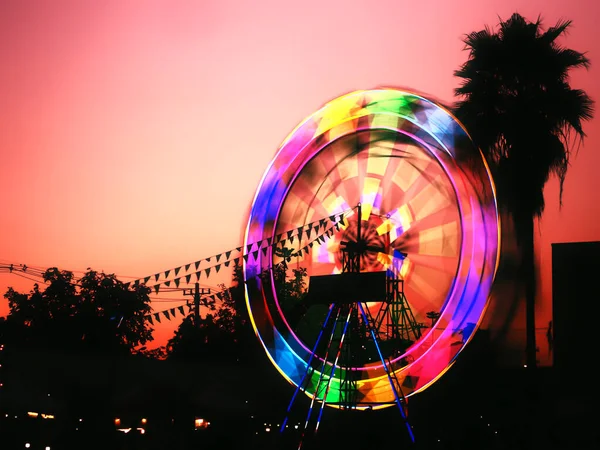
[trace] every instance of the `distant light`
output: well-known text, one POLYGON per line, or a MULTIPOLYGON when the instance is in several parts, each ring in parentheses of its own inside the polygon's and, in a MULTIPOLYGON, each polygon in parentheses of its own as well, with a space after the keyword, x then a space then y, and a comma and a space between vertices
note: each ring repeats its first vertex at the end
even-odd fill
POLYGON ((526 368, 527 368, 527 364, 524 364, 523 367, 526 368))
POLYGON ((146 424, 147 423, 147 419, 146 418, 142 418, 141 421, 141 423, 146 424))
POLYGON ((79 422, 82 422, 84 420, 81 418, 80 417, 79 422))
POLYGON ((121 421, 120 418, 115 418, 114 422, 116 426, 120 425, 121 421))
POLYGON ((297 429, 298 429, 298 425, 295 425, 294 428, 297 429))
POLYGON ((50 446, 46 446, 45 449, 46 450, 51 450, 50 446))
POLYGON ((39 414, 36 412, 27 412, 27 415, 30 417, 34 417, 34 418, 38 417, 39 414))
POLYGON ((265 430, 266 432, 270 432, 271 430, 268 426, 265 430))
POLYGON ((30 443, 25 443, 25 448, 30 448, 30 443))
POLYGON ((139 434, 145 434, 145 429, 140 427, 136 429, 141 433, 139 434))

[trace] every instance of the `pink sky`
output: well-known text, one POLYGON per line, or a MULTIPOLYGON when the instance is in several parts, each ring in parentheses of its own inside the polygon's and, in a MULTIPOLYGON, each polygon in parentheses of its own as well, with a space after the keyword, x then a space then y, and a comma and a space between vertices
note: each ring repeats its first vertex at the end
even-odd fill
MULTIPOLYGON (((388 1, 308 0, 304 2, 224 0, 161 2, 4 1, 0 3, 0 152, 1 210, 0 263, 23 263, 32 266, 84 270, 88 267, 123 276, 143 277, 237 247, 246 212, 263 173, 281 141, 304 118, 327 101, 349 91, 387 85, 408 87, 451 104, 457 82, 452 73, 467 57, 460 39, 464 34, 493 24, 517 10, 531 20, 541 14, 548 26, 565 17, 575 22, 564 44, 589 55, 593 68, 573 73, 572 86, 586 90, 595 100, 600 100, 600 52, 599 7, 594 0, 483 1, 388 1)), ((558 209, 557 182, 548 183, 547 208, 537 238, 542 280, 538 322, 543 326, 550 318, 551 284, 551 242, 600 240, 600 203, 592 200, 600 189, 600 153, 600 117, 585 126, 588 137, 568 173, 562 210, 558 209)), ((31 283, 14 275, 0 274, 0 291, 5 292, 8 285, 27 291, 31 283)), ((165 344, 176 321, 159 328, 155 344, 165 344)), ((158 311, 184 303, 155 302, 158 311)), ((6 300, 0 299, 0 314, 7 314, 6 300)))

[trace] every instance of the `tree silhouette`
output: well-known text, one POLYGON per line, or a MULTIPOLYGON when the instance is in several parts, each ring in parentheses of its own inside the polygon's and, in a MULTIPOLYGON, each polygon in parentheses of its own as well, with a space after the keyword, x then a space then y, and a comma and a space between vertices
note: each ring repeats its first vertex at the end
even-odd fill
POLYGON ((577 149, 585 135, 581 122, 593 117, 593 102, 584 91, 570 88, 569 73, 572 68, 589 68, 589 61, 584 54, 561 46, 555 41, 569 29, 571 21, 561 21, 544 31, 540 19, 533 23, 514 13, 507 21, 500 21, 497 33, 488 28, 468 34, 464 40, 470 57, 454 74, 463 81, 455 93, 460 99, 455 106, 455 112, 484 154, 491 167, 497 187, 499 206, 512 215, 518 244, 521 250, 521 260, 519 275, 525 289, 527 333, 527 363, 530 368, 536 367, 535 318, 535 297, 534 220, 542 215, 544 208, 543 188, 552 174, 559 178, 561 205, 563 185, 573 151, 577 149))
POLYGON ((216 294, 219 299, 209 313, 199 319, 199 323, 195 323, 195 318, 191 314, 185 318, 177 329, 173 338, 169 340, 166 349, 168 357, 173 360, 193 361, 198 360, 217 360, 238 358, 245 353, 242 350, 245 333, 245 329, 248 325, 245 302, 242 266, 237 262, 233 270, 233 285, 229 289, 223 284, 219 285, 220 291, 216 294))
MULTIPOLYGON (((193 316, 189 315, 182 321, 173 338, 169 340, 166 349, 169 358, 173 360, 192 361, 210 361, 227 359, 250 363, 256 361, 256 352, 259 348, 248 315, 245 297, 245 280, 242 266, 237 261, 233 269, 232 286, 228 288, 223 284, 219 285, 220 291, 216 296, 220 299, 215 305, 214 313, 208 313, 200 319, 200 323, 196 326, 193 316)), ((274 266, 273 271, 278 297, 281 301, 285 299, 301 300, 306 290, 306 269, 302 268, 292 269, 289 275, 285 261, 274 266)), ((261 274, 265 279, 271 276, 268 271, 261 274)))
POLYGON ((6 325, 8 338, 18 345, 40 348, 49 348, 64 351, 79 351, 105 353, 110 352, 130 353, 137 347, 152 340, 152 329, 144 316, 150 312, 149 288, 142 286, 127 287, 112 274, 106 274, 88 270, 80 280, 76 281, 72 272, 52 268, 43 273, 44 281, 49 284, 43 292, 36 283, 29 294, 19 293, 10 287, 4 296, 9 302, 9 314, 6 320, 6 325))

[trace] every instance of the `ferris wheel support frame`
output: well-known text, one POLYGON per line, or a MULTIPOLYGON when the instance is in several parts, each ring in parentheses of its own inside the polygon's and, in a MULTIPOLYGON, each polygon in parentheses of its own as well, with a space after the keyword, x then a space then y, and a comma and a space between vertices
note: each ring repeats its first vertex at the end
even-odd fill
MULTIPOLYGON (((394 401, 385 404, 395 404, 398 408, 409 435, 411 442, 415 443, 415 437, 407 417, 406 400, 400 383, 391 367, 391 360, 382 353, 379 343, 381 339, 374 319, 359 299, 352 302, 331 302, 329 310, 309 359, 313 361, 324 331, 328 328, 331 317, 335 316, 331 337, 328 344, 319 379, 313 394, 311 404, 304 425, 299 448, 300 450, 310 422, 315 401, 321 396, 321 404, 314 432, 318 431, 325 404, 338 406, 340 410, 354 410, 359 404, 366 405, 357 399, 357 372, 349 367, 341 372, 339 402, 327 402, 327 394, 341 354, 347 365, 353 358, 351 342, 353 336, 361 333, 361 323, 364 327, 366 335, 372 339, 394 395, 394 401), (326 381, 322 377, 332 351, 337 356, 331 365, 330 374, 326 381), (334 344, 335 331, 338 325, 343 325, 343 331, 338 343, 334 344)), ((386 297, 382 303, 392 306, 397 315, 388 320, 388 326, 403 326, 416 322, 403 292, 398 291, 398 283, 390 283, 390 277, 386 276, 386 297)), ((360 202, 357 206, 358 220, 356 242, 348 242, 341 250, 343 254, 343 273, 361 273, 360 259, 364 251, 372 250, 361 242, 361 229, 362 211, 360 202)), ((293 405, 299 391, 306 390, 305 382, 310 379, 309 374, 314 370, 309 361, 306 370, 291 399, 280 432, 284 431, 293 405)), ((377 406, 383 403, 369 402, 369 406, 377 406)), ((400 335, 398 331, 392 330, 392 336, 400 335)), ((416 327, 413 331, 417 335, 421 331, 416 327)), ((385 316, 390 316, 389 311, 385 316)))

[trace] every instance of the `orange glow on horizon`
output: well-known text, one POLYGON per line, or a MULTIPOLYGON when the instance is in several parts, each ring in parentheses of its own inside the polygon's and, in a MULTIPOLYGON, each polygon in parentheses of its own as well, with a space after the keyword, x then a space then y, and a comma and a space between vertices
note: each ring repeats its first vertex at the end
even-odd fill
MULTIPOLYGON (((10 263, 83 271, 88 267, 120 276, 126 282, 226 251, 240 245, 250 203, 261 178, 278 147, 295 125, 329 100, 344 93, 386 85, 410 87, 451 103, 458 82, 452 74, 467 57, 461 39, 465 33, 491 26, 516 10, 532 21, 541 13, 545 26, 553 26, 559 18, 573 19, 573 25, 564 45, 591 54, 592 69, 572 72, 571 84, 599 100, 600 33, 593 13, 597 6, 593 1, 534 0, 526 3, 515 0, 467 0, 409 3, 387 0, 376 9, 363 2, 306 0, 301 8, 273 0, 261 2, 183 2, 175 6, 151 1, 142 8, 114 0, 97 4, 65 0, 58 9, 52 2, 1 2, 0 6, 0 55, 4 70, 0 71, 1 201, 0 265, 10 263)), ((540 277, 538 324, 543 327, 551 318, 551 242, 600 240, 600 203, 590 201, 590 193, 600 191, 600 155, 593 150, 600 145, 600 117, 583 126, 588 136, 567 174, 562 210, 558 206, 558 182, 551 180, 546 189, 546 210, 536 232, 540 277)), ((180 314, 172 321, 162 318, 149 348, 165 344, 180 321, 180 314)), ((4 294, 9 286, 28 292, 33 282, 14 274, 0 273, 0 291, 4 294)), ((218 283, 231 284, 228 271, 201 280, 202 285, 216 290, 218 283)), ((172 304, 162 292, 153 304, 155 312, 185 304, 186 298, 172 304)), ((397 213, 406 229, 414 219, 409 207, 397 213)), ((0 298, 0 316, 8 313, 7 300, 0 298)))

